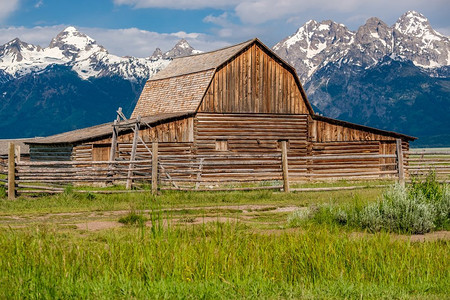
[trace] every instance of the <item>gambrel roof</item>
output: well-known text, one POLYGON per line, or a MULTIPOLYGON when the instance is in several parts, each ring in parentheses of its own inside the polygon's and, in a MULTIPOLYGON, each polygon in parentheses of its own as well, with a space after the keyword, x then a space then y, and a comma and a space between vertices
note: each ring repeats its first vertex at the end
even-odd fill
MULTIPOLYGON (((162 113, 167 113, 196 111, 200 104, 215 73, 219 68, 256 43, 293 74, 303 98, 307 99, 294 68, 280 58, 270 49, 256 38, 251 40, 232 46, 209 52, 176 58, 165 68, 150 78, 147 82, 144 88, 133 112, 132 117, 151 115, 162 113)), ((310 113, 314 113, 312 107, 306 99, 306 105, 310 113)))

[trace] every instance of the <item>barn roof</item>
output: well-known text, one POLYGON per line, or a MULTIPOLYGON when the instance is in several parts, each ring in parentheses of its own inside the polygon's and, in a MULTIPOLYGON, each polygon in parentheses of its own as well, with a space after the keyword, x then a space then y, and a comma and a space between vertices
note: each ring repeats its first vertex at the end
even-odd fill
MULTIPOLYGON (((112 128, 113 122, 110 122, 94 126, 62 133, 42 138, 36 138, 25 141, 26 144, 72 144, 96 139, 112 135, 112 128)), ((193 113, 163 113, 158 115, 142 117, 140 122, 145 126, 151 126, 162 122, 166 122, 192 114, 193 113)), ((119 133, 132 130, 130 128, 118 127, 118 131, 119 133)), ((131 119, 128 121, 123 121, 118 125, 135 121, 135 119, 131 119)))
POLYGON ((316 120, 323 121, 328 123, 356 129, 371 132, 377 134, 385 135, 408 140, 415 140, 418 138, 411 136, 391 131, 384 130, 376 128, 358 124, 340 120, 327 117, 315 114, 311 117, 316 120))
POLYGON ((10 142, 15 144, 16 145, 20 146, 20 150, 21 154, 29 154, 29 146, 24 143, 31 140, 34 140, 31 138, 22 138, 20 139, 4 139, 0 140, 0 155, 7 155, 9 150, 9 144, 10 142))
POLYGON ((165 68, 150 78, 147 82, 132 114, 134 118, 138 115, 142 116, 163 113, 167 113, 195 111, 199 106, 217 68, 256 41, 256 38, 236 45, 209 52, 176 58, 165 68))
MULTIPOLYGON (((197 110, 204 96, 216 70, 255 43, 263 48, 293 74, 295 80, 304 99, 307 99, 306 95, 297 75, 296 70, 260 41, 256 38, 232 46, 209 52, 176 58, 165 68, 150 78, 147 82, 144 88, 133 112, 132 117, 142 116, 170 112, 180 112, 197 110)), ((307 100, 306 105, 311 114, 315 113, 307 100)))
POLYGON ((213 51, 181 57, 175 58, 173 60, 168 66, 150 78, 149 81, 159 80, 179 76, 215 69, 221 65, 253 43, 257 39, 253 39, 242 43, 213 51))

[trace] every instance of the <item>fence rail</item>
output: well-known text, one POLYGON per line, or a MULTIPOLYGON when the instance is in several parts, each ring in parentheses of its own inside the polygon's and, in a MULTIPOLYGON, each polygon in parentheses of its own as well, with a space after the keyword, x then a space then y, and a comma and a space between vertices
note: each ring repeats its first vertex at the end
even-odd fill
POLYGON ((407 163, 405 167, 408 171, 410 175, 418 178, 422 178, 426 176, 433 171, 436 177, 440 181, 449 182, 450 176, 450 151, 412 150, 406 152, 406 157, 405 159, 407 163))
MULTIPOLYGON (((225 190, 280 189, 288 192, 290 183, 297 182, 344 179, 354 180, 369 179, 396 179, 402 181, 413 176, 425 176, 431 171, 435 172, 439 180, 447 182, 450 177, 450 151, 408 151, 402 152, 401 147, 397 147, 397 154, 355 153, 308 155, 301 156, 295 155, 288 156, 288 150, 270 154, 234 154, 200 155, 188 154, 171 155, 155 153, 151 159, 126 161, 20 161, 12 145, 8 161, 0 160, 0 184, 6 185, 11 199, 18 193, 34 193, 38 192, 59 193, 64 191, 63 184, 126 184, 127 188, 139 182, 151 182, 153 193, 156 189, 197 190, 225 190)), ((102 190, 97 192, 114 192, 102 190)))

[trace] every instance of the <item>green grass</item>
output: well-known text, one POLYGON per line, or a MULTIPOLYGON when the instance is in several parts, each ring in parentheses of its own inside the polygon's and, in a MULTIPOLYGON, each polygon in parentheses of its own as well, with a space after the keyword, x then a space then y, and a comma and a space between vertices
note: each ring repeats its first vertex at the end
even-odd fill
POLYGON ((191 192, 165 191, 156 197, 150 193, 104 194, 80 194, 72 192, 70 188, 65 193, 54 195, 43 195, 32 197, 22 196, 13 201, 0 197, 0 215, 8 215, 22 213, 34 214, 72 212, 95 211, 146 209, 153 205, 163 208, 178 207, 253 204, 267 204, 307 206, 313 203, 325 203, 331 201, 342 203, 348 202, 356 195, 371 201, 377 199, 384 189, 378 188, 371 188, 353 191, 307 192, 292 193, 288 194, 280 192, 264 191, 207 192, 191 192))
POLYGON ((383 193, 383 189, 373 188, 351 191, 289 193, 262 191, 240 192, 164 192, 155 197, 148 193, 102 195, 98 194, 76 194, 70 187, 61 195, 22 198, 12 201, 0 199, 0 299, 15 299, 28 298, 51 299, 57 298, 140 299, 224 299, 245 298, 280 299, 317 298, 378 299, 382 298, 443 299, 449 296, 450 254, 448 240, 413 242, 385 233, 369 234, 331 222, 326 214, 320 216, 325 222, 306 222, 299 228, 290 228, 287 219, 289 212, 276 209, 285 206, 308 207, 311 211, 324 204, 344 207, 374 203, 383 193), (121 219, 126 224, 132 225, 94 231, 76 225, 96 221, 117 222, 121 219), (239 206, 260 204, 265 206, 249 209, 239 206), (207 218, 209 223, 195 224, 207 218))
POLYGON ((274 235, 251 233, 238 223, 215 223, 202 226, 165 227, 156 225, 151 228, 139 227, 127 227, 89 235, 69 234, 50 227, 38 227, 31 229, 4 229, 0 231, 0 298, 143 298, 264 298, 335 297, 346 298, 447 297, 450 292, 448 284, 450 268, 449 242, 415 243, 393 240, 386 234, 378 234, 368 237, 353 237, 341 232, 337 228, 309 227, 297 232, 286 232, 274 235))

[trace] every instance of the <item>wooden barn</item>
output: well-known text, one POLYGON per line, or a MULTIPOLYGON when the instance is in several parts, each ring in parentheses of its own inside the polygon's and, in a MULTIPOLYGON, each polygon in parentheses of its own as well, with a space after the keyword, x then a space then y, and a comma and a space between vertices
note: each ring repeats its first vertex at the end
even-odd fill
MULTIPOLYGON (((317 179, 330 176, 339 177, 346 168, 356 174, 377 170, 392 174, 392 158, 359 158, 350 163, 338 160, 335 155, 395 154, 398 141, 406 151, 414 137, 328 118, 315 114, 308 100, 294 68, 281 59, 257 38, 240 44, 214 51, 175 59, 164 69, 148 80, 133 112, 130 120, 105 124, 29 141, 31 161, 49 160, 104 161, 112 159, 129 159, 134 137, 133 130, 137 129, 142 142, 137 148, 136 158, 148 157, 148 145, 153 141, 158 141, 160 155, 185 155, 186 159, 195 156, 214 157, 220 154, 224 157, 239 154, 275 154, 281 151, 280 144, 284 141, 287 145, 291 178, 305 179, 311 171, 317 179), (333 161, 320 160, 314 161, 309 158, 333 156, 333 161)), ((262 162, 254 164, 253 169, 261 168, 262 162)))

